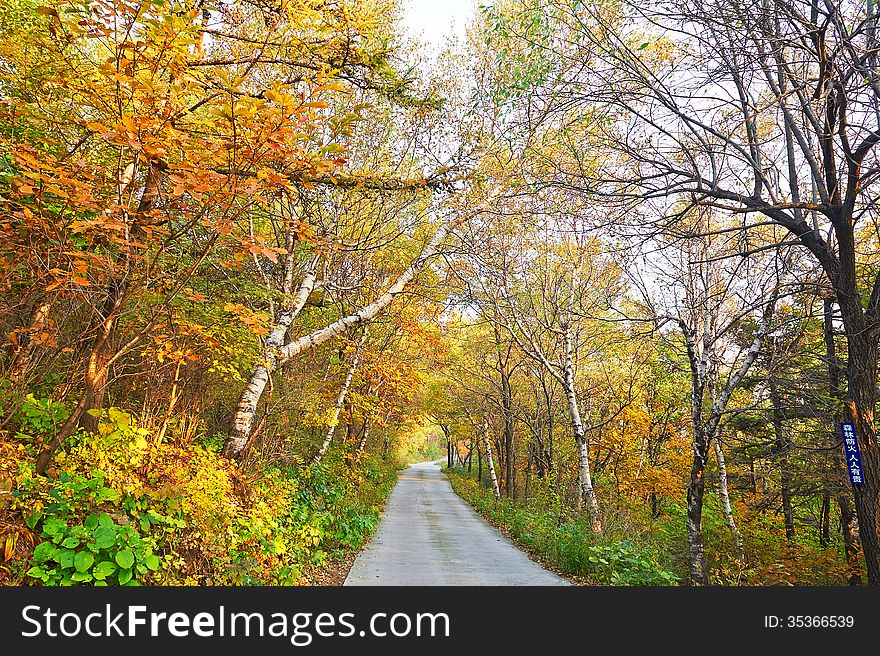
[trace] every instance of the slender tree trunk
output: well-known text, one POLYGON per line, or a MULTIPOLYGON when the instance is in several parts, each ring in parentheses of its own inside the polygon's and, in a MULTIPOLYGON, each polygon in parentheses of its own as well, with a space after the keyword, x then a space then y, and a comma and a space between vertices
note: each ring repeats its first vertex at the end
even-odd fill
POLYGON ((511 349, 508 345, 507 354, 503 354, 502 344, 499 327, 495 323, 494 328, 494 336, 500 380, 501 396, 501 402, 503 421, 504 482, 504 492, 506 497, 511 498, 515 496, 515 456, 514 433, 514 421, 512 405, 512 393, 511 389, 509 363, 511 349))
MULTIPOLYGON (((312 256, 306 266, 303 278, 295 294, 290 300, 266 340, 264 362, 256 366, 237 404, 229 437, 224 445, 224 456, 237 458, 242 455, 250 437, 257 411, 257 407, 271 375, 277 365, 275 349, 283 345, 286 335, 292 324, 305 306, 309 296, 315 288, 317 279, 317 268, 320 260, 319 256, 312 256)), ((285 267, 289 271, 293 269, 292 264, 285 267)), ((290 253, 288 257, 293 258, 294 253, 290 253)))
POLYGON ((781 400, 776 383, 772 374, 769 379, 770 399, 773 405, 772 418, 774 430, 776 453, 780 471, 780 486, 784 521, 786 537, 789 542, 794 539, 795 534, 792 505, 791 486, 791 474, 788 453, 791 446, 785 435, 783 422, 784 418, 781 406, 781 400))
POLYGON ((705 471, 709 444, 706 436, 702 429, 695 430, 693 445, 693 456, 687 495, 687 536, 689 559, 689 577, 692 584, 699 585, 704 585, 708 583, 704 560, 705 548, 702 529, 702 513, 705 490, 705 471))
POLYGON ((16 334, 17 342, 15 353, 10 364, 8 376, 13 383, 20 384, 24 382, 30 363, 31 356, 33 352, 33 336, 44 329, 49 324, 50 301, 43 300, 34 305, 29 318, 27 328, 16 334))
POLYGON ((502 398, 503 432, 505 459, 505 474, 504 479, 505 496, 512 498, 515 493, 515 451, 512 404, 509 374, 502 369, 501 379, 502 383, 502 398))
POLYGON ((535 449, 534 443, 531 439, 528 444, 526 466, 525 470, 524 491, 524 499, 528 501, 530 489, 530 481, 533 458, 535 449))
POLYGON ((568 404, 568 410, 573 430, 577 453, 579 494, 578 501, 579 507, 586 508, 590 524, 594 533, 602 533, 602 527, 597 498, 592 481, 589 452, 590 445, 585 433, 575 389, 573 353, 573 348, 569 326, 564 326, 564 336, 565 360, 563 368, 563 384, 568 404))
POLYGON ((332 416, 325 437, 319 450, 313 460, 313 463, 319 463, 326 454, 332 441, 339 417, 352 381, 360 361, 361 350, 367 338, 367 334, 365 330, 363 335, 356 346, 354 354, 342 387, 339 392, 332 416))
POLYGON ((500 489, 495 469, 491 446, 489 436, 489 424, 487 420, 484 420, 483 425, 483 439, 485 450, 488 469, 494 495, 496 499, 500 499, 501 497, 500 489))
POLYGON ((820 547, 827 548, 830 543, 830 525, 831 503, 831 497, 827 490, 823 493, 820 510, 819 533, 820 547))
POLYGON ((363 452, 367 443, 369 432, 370 421, 368 416, 365 416, 363 426, 362 433, 358 445, 357 450, 358 454, 363 452))
POLYGON ((738 529, 730 500, 728 486, 728 480, 725 459, 722 447, 720 442, 720 438, 716 438, 713 443, 713 446, 719 470, 718 491, 722 506, 724 516, 733 537, 735 546, 737 563, 742 564, 745 560, 744 543, 740 532, 738 529))
MULTIPOLYGON (((107 287, 107 292, 100 310, 100 320, 86 367, 84 382, 84 390, 79 402, 60 430, 38 455, 35 464, 35 473, 45 474, 56 450, 75 432, 78 425, 90 430, 97 430, 98 420, 88 411, 102 409, 110 367, 114 357, 113 345, 117 324, 122 312, 130 285, 135 262, 132 251, 119 251, 114 263, 117 268, 107 287)), ((143 189, 134 218, 130 223, 129 234, 132 239, 140 239, 143 234, 143 227, 158 198, 161 184, 161 175, 159 169, 151 164, 148 168, 143 189)), ((128 223, 128 213, 124 217, 128 223)))

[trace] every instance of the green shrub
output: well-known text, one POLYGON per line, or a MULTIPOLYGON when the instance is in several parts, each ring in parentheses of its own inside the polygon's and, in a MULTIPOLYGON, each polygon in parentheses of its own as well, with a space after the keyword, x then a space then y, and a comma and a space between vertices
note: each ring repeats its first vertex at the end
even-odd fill
POLYGON ((91 583, 97 586, 106 585, 137 585, 139 577, 159 569, 161 561, 153 551, 154 543, 143 537, 132 526, 118 525, 106 512, 99 515, 90 514, 81 525, 70 525, 65 521, 56 517, 50 517, 41 522, 42 536, 47 539, 36 546, 32 558, 33 565, 27 572, 27 576, 39 580, 44 584, 66 586, 91 583))

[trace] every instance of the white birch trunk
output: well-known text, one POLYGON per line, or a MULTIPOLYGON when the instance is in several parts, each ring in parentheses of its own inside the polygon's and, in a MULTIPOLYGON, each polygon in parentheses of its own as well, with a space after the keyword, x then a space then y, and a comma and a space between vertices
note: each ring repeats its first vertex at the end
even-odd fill
POLYGON ((283 344, 288 330, 305 305, 316 284, 316 272, 320 257, 314 255, 307 264, 303 279, 296 293, 270 333, 265 343, 265 362, 257 365, 240 397, 235 413, 230 436, 224 446, 224 454, 229 457, 240 457, 250 437, 256 415, 258 405, 270 377, 278 363, 274 351, 283 344))
POLYGON ((312 463, 319 463, 326 454, 332 441, 340 414, 355 373, 360 362, 361 349, 367 338, 366 331, 359 341, 357 345, 343 385, 338 395, 331 420, 323 442, 318 452, 314 458, 312 463))
POLYGON ((737 527, 729 496, 726 466, 723 451, 720 443, 720 439, 715 438, 714 444, 714 451, 718 463, 719 471, 718 491, 722 506, 724 516, 735 542, 736 556, 738 562, 743 564, 745 555, 743 539, 737 527))
POLYGON ((563 329, 563 335, 565 354, 565 360, 563 368, 563 385, 567 400, 569 413, 577 449, 578 465, 579 505, 586 506, 592 530, 597 533, 601 533, 602 529, 597 498, 592 481, 589 454, 589 441, 585 433, 575 389, 574 376, 573 346, 571 338, 570 326, 566 325, 563 329))
POLYGON ((491 446, 489 438, 489 428, 488 421, 484 421, 483 426, 483 441, 493 492, 496 499, 500 499, 501 495, 494 463, 491 446))
POLYGON ((395 299, 425 266, 430 258, 436 254, 455 222, 441 224, 431 239, 425 246, 419 255, 386 291, 370 304, 351 314, 341 318, 325 327, 296 339, 276 350, 276 359, 279 364, 288 361, 303 352, 320 345, 337 336, 354 326, 371 322, 395 299))
POLYGON ((357 448, 357 453, 362 453, 364 450, 368 439, 369 431, 369 418, 365 416, 362 435, 357 448))

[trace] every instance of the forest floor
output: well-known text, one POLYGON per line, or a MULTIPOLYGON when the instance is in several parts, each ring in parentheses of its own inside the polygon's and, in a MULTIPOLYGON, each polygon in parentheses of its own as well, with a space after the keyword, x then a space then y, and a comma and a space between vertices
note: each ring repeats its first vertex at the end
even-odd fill
POLYGON ((568 585, 565 580, 541 567, 486 522, 466 503, 456 495, 437 464, 425 462, 413 465, 400 474, 398 482, 389 499, 378 530, 369 544, 356 559, 345 581, 346 585, 568 585))

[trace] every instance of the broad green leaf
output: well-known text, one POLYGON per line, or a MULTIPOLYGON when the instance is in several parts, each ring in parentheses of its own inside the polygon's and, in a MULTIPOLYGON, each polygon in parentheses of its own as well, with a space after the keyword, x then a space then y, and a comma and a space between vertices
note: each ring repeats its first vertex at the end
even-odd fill
POLYGON ((96 579, 103 579, 112 574, 117 570, 117 565, 110 561, 101 561, 91 570, 96 579))
POLYGON ((94 530, 94 537, 96 545, 99 549, 107 549, 113 546, 116 541, 116 528, 101 526, 94 530))
POLYGON ((60 554, 56 554, 55 558, 62 568, 69 569, 74 567, 74 563, 76 552, 72 550, 59 550, 62 552, 60 554))
POLYGON ((77 553, 74 559, 74 563, 75 567, 78 572, 86 572, 91 567, 94 562, 94 556, 89 552, 83 551, 78 553, 77 553))
POLYGON ((135 559, 133 554, 130 550, 126 549, 116 553, 115 556, 116 563, 123 569, 130 569, 134 563, 135 559))
POLYGON ((42 563, 51 558, 57 548, 53 543, 47 541, 39 544, 34 550, 32 560, 37 563, 42 563))

